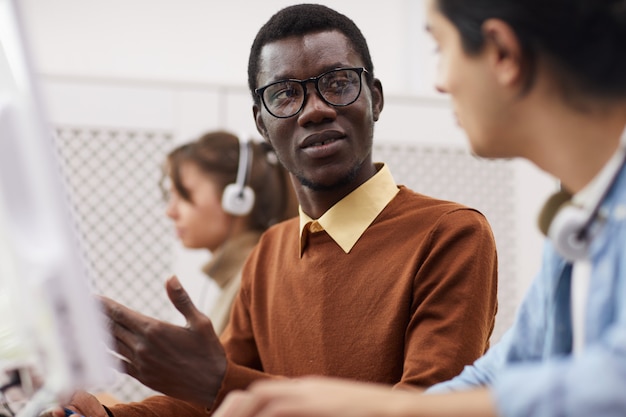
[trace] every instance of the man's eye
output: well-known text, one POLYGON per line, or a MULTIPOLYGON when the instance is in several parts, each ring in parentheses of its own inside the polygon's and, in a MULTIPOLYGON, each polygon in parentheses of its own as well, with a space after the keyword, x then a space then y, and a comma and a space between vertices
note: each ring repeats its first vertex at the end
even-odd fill
POLYGON ((338 90, 343 89, 351 85, 353 83, 347 78, 338 78, 334 79, 329 83, 327 87, 331 89, 338 90))
POLYGON ((284 85, 286 86, 279 87, 272 91, 271 98, 272 101, 290 100, 291 99, 296 98, 300 95, 300 91, 292 85, 284 85))

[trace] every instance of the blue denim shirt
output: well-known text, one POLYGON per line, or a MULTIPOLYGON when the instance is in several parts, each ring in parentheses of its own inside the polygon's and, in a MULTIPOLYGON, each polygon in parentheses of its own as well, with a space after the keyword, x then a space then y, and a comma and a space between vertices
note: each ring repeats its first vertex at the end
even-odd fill
POLYGON ((488 386, 491 390, 497 409, 502 416, 513 417, 591 417, 626 416, 626 169, 622 167, 618 180, 603 202, 601 212, 606 220, 591 242, 590 253, 592 268, 585 321, 585 346, 583 352, 575 356, 571 355, 572 337, 570 310, 570 287, 572 267, 554 249, 550 242, 546 242, 540 271, 523 300, 512 328, 481 358, 455 378, 432 387, 428 392, 437 392, 466 389, 479 385, 488 386))

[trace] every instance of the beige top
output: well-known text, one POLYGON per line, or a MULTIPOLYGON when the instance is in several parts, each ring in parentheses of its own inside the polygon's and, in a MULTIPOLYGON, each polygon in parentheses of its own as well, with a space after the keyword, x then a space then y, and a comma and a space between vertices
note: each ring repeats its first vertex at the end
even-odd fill
POLYGON ((216 252, 212 258, 203 268, 203 272, 219 286, 221 292, 218 298, 208 314, 212 321, 216 333, 220 335, 226 326, 229 319, 233 301, 236 296, 240 286, 241 280, 241 271, 246 260, 249 254, 260 238, 262 232, 256 231, 250 231, 234 237, 230 239, 216 252))

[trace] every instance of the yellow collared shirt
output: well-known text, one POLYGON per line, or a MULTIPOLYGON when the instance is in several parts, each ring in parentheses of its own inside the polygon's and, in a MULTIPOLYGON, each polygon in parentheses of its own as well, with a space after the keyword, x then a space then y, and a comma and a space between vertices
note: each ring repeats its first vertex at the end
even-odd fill
POLYGON ((324 231, 342 248, 345 253, 349 253, 352 248, 365 231, 386 206, 395 196, 399 190, 387 166, 377 162, 378 172, 371 178, 334 205, 318 219, 312 219, 299 208, 300 230, 300 248, 299 252, 301 257, 306 246, 306 232, 313 233, 324 231))

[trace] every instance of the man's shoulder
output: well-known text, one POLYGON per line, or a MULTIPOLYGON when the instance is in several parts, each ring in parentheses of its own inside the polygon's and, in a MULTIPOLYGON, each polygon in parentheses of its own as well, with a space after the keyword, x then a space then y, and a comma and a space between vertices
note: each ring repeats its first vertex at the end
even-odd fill
POLYGON ((386 209, 388 218, 395 219, 399 221, 418 222, 425 226, 443 222, 477 224, 487 224, 484 214, 477 209, 454 201, 434 197, 416 192, 404 186, 399 186, 400 190, 396 197, 390 203, 386 209))
POLYGON ((299 229, 299 217, 296 216, 273 225, 264 232, 261 236, 259 243, 265 243, 283 239, 287 236, 293 236, 295 232, 297 236, 299 229))
POLYGON ((412 207, 415 209, 431 209, 444 211, 459 210, 470 210, 475 211, 475 209, 458 202, 439 198, 420 193, 409 188, 403 185, 399 185, 400 190, 395 199, 396 204, 404 206, 412 207))
POLYGON ((288 219, 282 221, 273 225, 265 231, 266 235, 268 232, 279 233, 285 230, 289 230, 293 228, 299 228, 299 216, 295 216, 288 219))

